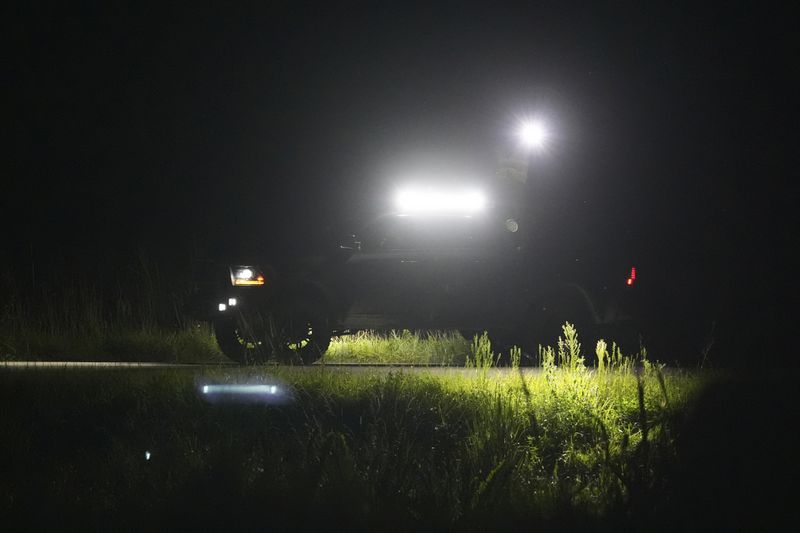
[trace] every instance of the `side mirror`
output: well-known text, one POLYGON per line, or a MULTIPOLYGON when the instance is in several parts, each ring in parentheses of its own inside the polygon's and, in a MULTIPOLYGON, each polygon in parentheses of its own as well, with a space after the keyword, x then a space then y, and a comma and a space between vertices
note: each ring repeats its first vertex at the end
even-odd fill
POLYGON ((355 234, 346 234, 339 242, 339 249, 345 250, 360 251, 361 247, 361 242, 357 238, 355 234))

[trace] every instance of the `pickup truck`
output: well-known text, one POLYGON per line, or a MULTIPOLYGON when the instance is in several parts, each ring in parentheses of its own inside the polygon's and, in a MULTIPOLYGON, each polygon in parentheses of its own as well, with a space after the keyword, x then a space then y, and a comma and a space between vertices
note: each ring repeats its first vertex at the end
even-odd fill
POLYGON ((218 269, 219 284, 208 306, 220 347, 229 358, 241 362, 258 362, 280 353, 290 353, 298 361, 311 365, 327 350, 332 337, 364 330, 459 330, 467 337, 486 330, 497 346, 520 346, 526 362, 533 362, 539 344, 553 344, 566 320, 575 324, 586 346, 593 352, 592 338, 614 336, 638 347, 637 292, 639 284, 635 265, 608 265, 572 249, 563 257, 537 253, 535 240, 519 237, 524 234, 519 221, 485 202, 478 193, 466 192, 453 199, 445 195, 407 197, 398 202, 398 208, 369 221, 360 231, 331 246, 329 252, 279 268, 261 257, 218 269))

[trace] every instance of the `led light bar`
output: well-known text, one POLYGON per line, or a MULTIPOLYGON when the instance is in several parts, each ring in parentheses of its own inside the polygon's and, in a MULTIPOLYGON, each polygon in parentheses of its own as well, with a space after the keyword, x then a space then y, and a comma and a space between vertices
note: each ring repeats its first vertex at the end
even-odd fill
POLYGON ((407 189, 398 193, 396 197, 396 206, 401 214, 462 214, 467 215, 479 212, 485 208, 486 200, 483 194, 478 191, 447 191, 427 189, 407 189))

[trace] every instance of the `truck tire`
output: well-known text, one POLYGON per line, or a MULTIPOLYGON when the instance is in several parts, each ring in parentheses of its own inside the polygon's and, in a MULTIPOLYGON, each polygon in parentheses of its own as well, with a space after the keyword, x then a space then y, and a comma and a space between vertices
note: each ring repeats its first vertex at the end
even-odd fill
POLYGON ((280 329, 281 344, 286 354, 290 356, 289 362, 295 362, 299 359, 302 364, 309 365, 318 360, 327 350, 330 344, 332 336, 329 314, 325 305, 319 301, 308 299, 300 299, 289 302, 281 314, 280 319, 281 331, 280 329))
POLYGON ((226 356, 236 362, 243 364, 251 364, 265 362, 273 351, 274 344, 272 334, 271 317, 260 313, 246 313, 236 312, 229 316, 215 320, 215 334, 219 347, 226 356))

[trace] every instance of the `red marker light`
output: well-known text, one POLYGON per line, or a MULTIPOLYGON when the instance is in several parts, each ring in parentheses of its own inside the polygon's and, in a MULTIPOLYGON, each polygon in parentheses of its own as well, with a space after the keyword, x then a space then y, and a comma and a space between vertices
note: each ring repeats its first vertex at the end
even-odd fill
POLYGON ((632 286, 636 278, 636 269, 635 267, 631 267, 630 274, 629 278, 627 279, 626 283, 628 286, 632 286))

